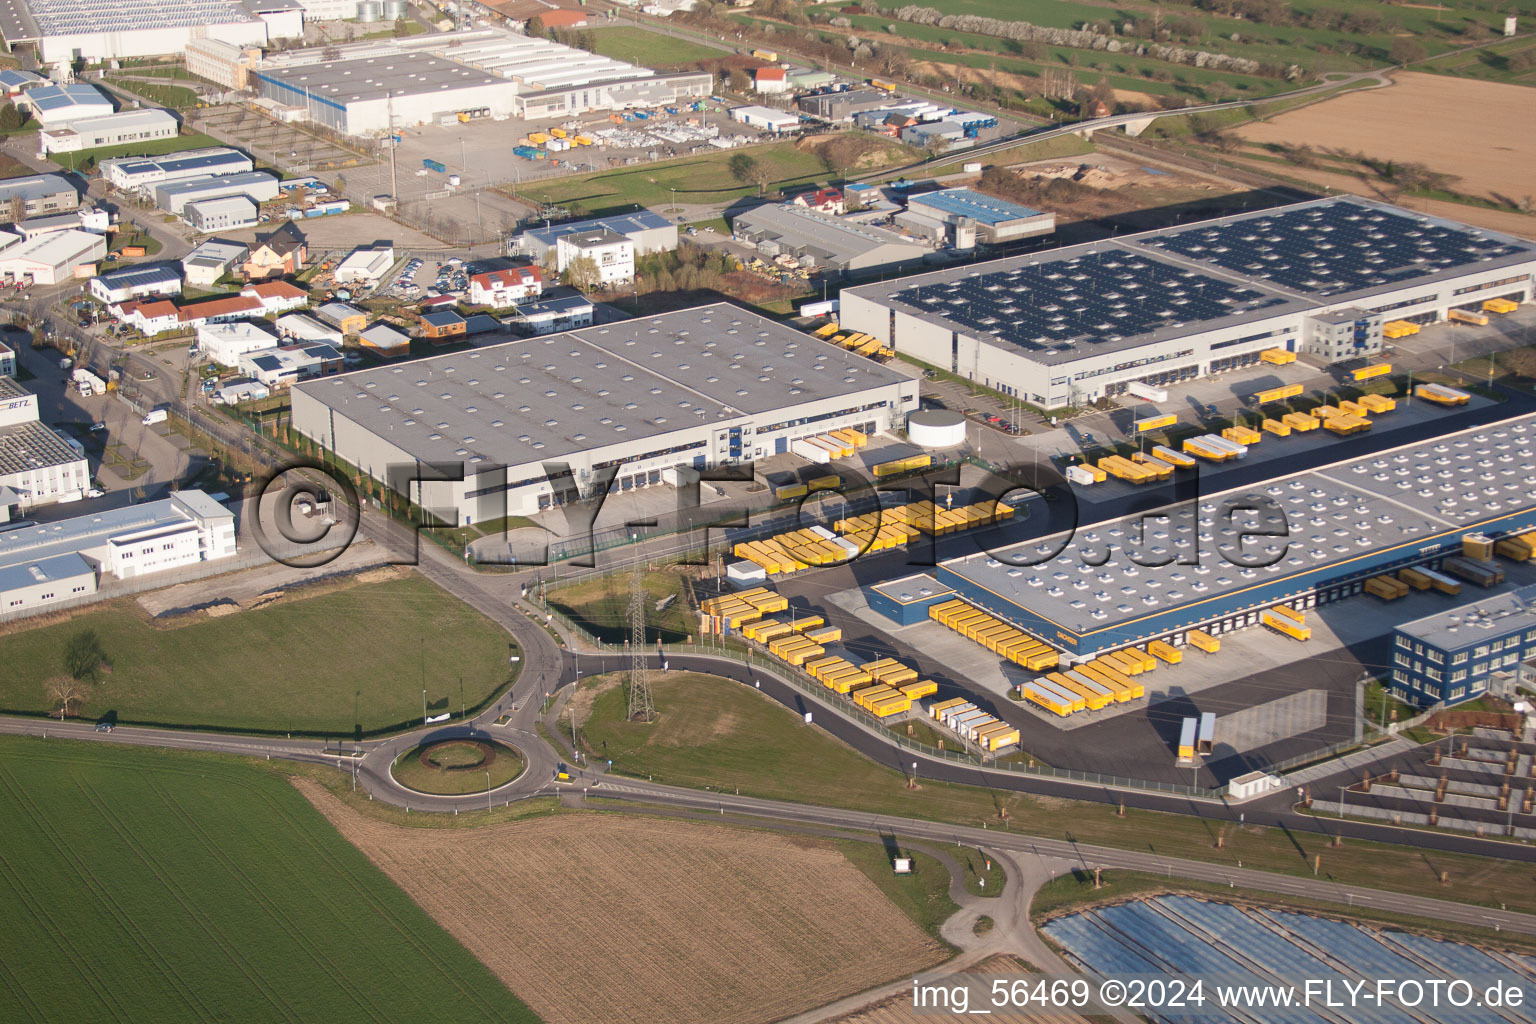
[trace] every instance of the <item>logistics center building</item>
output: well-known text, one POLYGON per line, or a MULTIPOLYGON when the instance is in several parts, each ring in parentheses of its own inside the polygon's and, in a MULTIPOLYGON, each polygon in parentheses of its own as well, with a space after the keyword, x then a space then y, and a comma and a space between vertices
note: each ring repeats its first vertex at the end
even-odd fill
POLYGON ((1081 528, 1073 535, 1043 537, 948 561, 935 567, 934 578, 964 599, 1078 659, 1159 638, 1179 646, 1196 627, 1214 635, 1260 623, 1265 610, 1281 603, 1299 611, 1362 593, 1366 579, 1412 566, 1438 566, 1445 557, 1461 555, 1463 536, 1474 532, 1496 539, 1536 528, 1536 485, 1529 474, 1529 454, 1536 441, 1536 416, 1527 415, 1203 498, 1198 504, 1198 524, 1191 508, 1175 509, 1163 520, 1135 520, 1111 520, 1081 528))
POLYGON ((714 79, 707 73, 664 74, 535 37, 486 28, 403 39, 299 50, 268 55, 249 77, 262 97, 285 106, 305 109, 310 120, 344 134, 366 135, 453 118, 462 111, 481 116, 531 118, 568 117, 589 111, 669 104, 708 96, 714 79))
POLYGON ((871 432, 889 430, 917 405, 918 382, 901 372, 823 345, 785 326, 724 303, 527 339, 299 384, 292 390, 293 424, 299 432, 375 479, 388 483, 389 468, 435 463, 462 464, 465 480, 409 484, 409 497, 447 521, 466 524, 547 509, 593 493, 600 472, 616 472, 611 488, 622 490, 677 480, 676 468, 709 469, 786 452, 790 441, 848 426, 871 432))
POLYGON ((1480 310, 1486 300, 1531 301, 1536 244, 1354 197, 1321 200, 846 289, 841 292, 842 327, 872 335, 899 352, 1047 409, 1081 404, 1123 393, 1130 382, 1160 386, 1256 363, 1269 348, 1314 354, 1330 362, 1367 357, 1381 352, 1384 322, 1434 322, 1454 308, 1480 310))

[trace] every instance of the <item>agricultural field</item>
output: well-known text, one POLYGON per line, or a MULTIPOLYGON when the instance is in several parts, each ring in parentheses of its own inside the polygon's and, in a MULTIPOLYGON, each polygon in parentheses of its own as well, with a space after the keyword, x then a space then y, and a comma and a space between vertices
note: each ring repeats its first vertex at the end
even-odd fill
POLYGON ((457 712, 465 698, 471 706, 506 683, 509 643, 502 629, 417 575, 309 596, 295 596, 262 608, 210 619, 199 614, 153 621, 131 600, 119 600, 61 622, 0 635, 0 709, 39 714, 53 707, 44 690, 48 681, 62 674, 64 649, 77 635, 94 633, 105 661, 76 713, 89 719, 114 714, 119 721, 260 731, 346 734, 383 728, 422 717, 423 678, 433 710, 457 712))
POLYGON ((0 904, 6 907, 6 952, 0 970, 0 1020, 283 1021, 417 1021, 435 1019, 451 1004, 455 1021, 537 1023, 537 1019, 492 974, 342 837, 283 777, 256 764, 208 755, 20 738, 0 738, 0 816, 6 823, 5 856, 0 859, 0 904))
POLYGON ((597 54, 651 68, 665 68, 691 66, 702 60, 717 58, 729 53, 728 49, 712 47, 640 28, 619 26, 615 27, 598 27, 593 30, 597 54))
POLYGON ((1390 88, 1358 90, 1238 129, 1237 137, 1260 146, 1308 147, 1322 158, 1360 154, 1382 163, 1423 163, 1432 170, 1457 177, 1454 189, 1479 197, 1519 199, 1536 191, 1530 171, 1536 163, 1536 139, 1527 131, 1489 131, 1475 146, 1466 143, 1470 117, 1489 127, 1536 124, 1536 88, 1416 73, 1399 73, 1390 88))
MULTIPOLYGON (((832 173, 813 148, 793 142, 782 142, 727 152, 720 152, 571 177, 518 187, 518 197, 532 202, 564 206, 584 213, 627 212, 637 205, 662 209, 677 203, 725 205, 737 199, 759 194, 759 185, 733 178, 728 166, 732 157, 745 152, 765 173, 764 191, 770 195, 780 189, 809 185, 830 180, 832 173)), ((884 139, 878 143, 882 159, 865 163, 876 168, 912 160, 912 150, 895 142, 884 139)))
POLYGON ((359 816, 311 783, 305 791, 340 831, 547 1021, 557 1024, 649 1024, 653 1022, 726 1024, 777 1020, 937 963, 946 953, 831 845, 744 830, 621 815, 567 815, 455 833, 399 827, 359 816))
POLYGON ((649 725, 625 721, 626 705, 618 674, 588 678, 574 698, 580 740, 592 756, 612 759, 614 771, 673 785, 734 791, 747 795, 994 828, 1013 826, 1031 834, 1127 849, 1154 849, 1167 855, 1309 877, 1316 854, 1332 880, 1394 891, 1418 892, 1435 884, 1439 869, 1460 880, 1443 891, 1445 898, 1536 912, 1529 864, 1444 853, 1409 865, 1398 848, 1358 840, 1334 849, 1325 835, 1292 833, 1252 826, 1229 830, 1222 848, 1214 848, 1205 824, 1175 815, 1129 809, 1120 817, 1113 806, 921 780, 918 789, 909 789, 905 775, 870 760, 787 709, 743 684, 702 673, 654 673, 651 684, 659 720, 649 725))

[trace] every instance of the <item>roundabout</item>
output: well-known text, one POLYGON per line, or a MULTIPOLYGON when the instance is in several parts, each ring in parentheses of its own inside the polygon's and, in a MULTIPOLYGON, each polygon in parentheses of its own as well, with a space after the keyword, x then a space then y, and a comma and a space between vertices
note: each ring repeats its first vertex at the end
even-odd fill
POLYGON ((405 788, 421 794, 454 796, 481 794, 512 782, 525 771, 526 761, 517 749, 503 743, 472 737, 463 737, 432 741, 410 748, 398 756, 390 767, 390 774, 395 782, 405 788))

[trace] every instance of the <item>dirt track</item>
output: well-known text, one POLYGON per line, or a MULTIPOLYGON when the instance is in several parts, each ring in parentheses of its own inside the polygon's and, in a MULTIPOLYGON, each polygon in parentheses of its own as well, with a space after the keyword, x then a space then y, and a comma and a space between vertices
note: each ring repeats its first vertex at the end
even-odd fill
POLYGON ((296 783, 337 828, 550 1024, 767 1022, 823 1004, 936 963, 945 955, 860 872, 834 850, 763 833, 641 818, 569 815, 471 831, 403 828, 353 813, 315 783, 296 783))
POLYGON ((1418 73, 1398 73, 1391 88, 1356 91, 1242 128, 1236 133, 1246 140, 1262 143, 1306 144, 1318 151, 1362 152, 1374 158, 1426 164, 1433 170, 1460 176, 1457 191, 1486 196, 1500 196, 1516 200, 1536 192, 1531 170, 1536 161, 1536 88, 1418 73))

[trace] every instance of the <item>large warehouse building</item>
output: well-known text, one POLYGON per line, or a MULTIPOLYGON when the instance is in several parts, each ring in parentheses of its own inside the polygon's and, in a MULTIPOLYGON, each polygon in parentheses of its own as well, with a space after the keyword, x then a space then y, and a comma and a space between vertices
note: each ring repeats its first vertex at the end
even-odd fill
POLYGON ((262 97, 285 106, 304 108, 311 120, 344 134, 368 135, 412 125, 428 124, 464 111, 488 111, 490 115, 526 118, 565 117, 589 111, 669 104, 709 95, 712 79, 708 73, 663 74, 535 37, 528 37, 498 29, 475 30, 293 51, 268 56, 249 76, 262 97))
POLYGON ((1480 308, 1485 299, 1531 300, 1536 244, 1354 197, 1327 199, 842 290, 842 326, 877 337, 897 351, 1047 409, 1081 404, 1122 393, 1130 382, 1162 385, 1256 363, 1265 349, 1306 352, 1331 362, 1379 354, 1384 321, 1433 322, 1457 307, 1480 308))
POLYGON ((41 149, 48 153, 81 151, 175 137, 179 134, 180 123, 170 111, 156 108, 148 108, 73 120, 64 126, 39 131, 41 149))
POLYGON ((295 385, 292 392, 293 424, 299 432, 379 481, 430 462, 463 465, 464 481, 409 483, 409 497, 449 522, 467 524, 514 514, 530 514, 590 494, 602 471, 617 470, 612 486, 620 491, 669 481, 675 467, 712 468, 786 452, 790 441, 848 425, 870 432, 888 430, 917 405, 918 381, 887 367, 814 342, 799 332, 726 303, 548 335, 295 385))
POLYGON ((508 253, 525 255, 538 262, 544 262, 557 246, 559 238, 569 235, 608 231, 632 240, 636 256, 676 249, 680 243, 677 224, 643 207, 629 214, 579 220, 524 230, 509 241, 508 253))
POLYGON ((1159 638, 1180 645, 1196 627, 1214 635, 1260 623, 1264 610, 1283 603, 1299 611, 1362 593, 1367 578, 1411 566, 1438 566, 1446 556, 1461 554, 1463 536, 1474 532, 1496 538, 1536 528, 1536 484, 1531 477, 1528 456, 1536 442, 1536 416, 1527 415, 1200 499, 1196 526, 1194 509, 1145 523, 1146 535, 1126 521, 1114 520, 941 563, 933 576, 965 599, 1077 659, 1159 638))
POLYGON ((22 510, 63 500, 78 499, 90 485, 89 467, 83 452, 40 421, 37 395, 6 377, 0 377, 0 488, 11 493, 22 510))
POLYGON ((0 34, 10 52, 22 45, 36 47, 40 63, 96 62, 105 60, 180 53, 193 38, 210 38, 238 45, 263 46, 272 38, 290 38, 302 35, 302 10, 296 0, 162 0, 146 5, 125 5, 115 0, 10 0, 0 5, 0 34))
POLYGON ((111 159, 101 162, 101 173, 113 187, 121 190, 151 192, 157 185, 203 177, 251 172, 255 168, 251 157, 238 150, 222 147, 186 151, 159 157, 134 157, 111 159))

